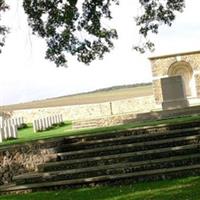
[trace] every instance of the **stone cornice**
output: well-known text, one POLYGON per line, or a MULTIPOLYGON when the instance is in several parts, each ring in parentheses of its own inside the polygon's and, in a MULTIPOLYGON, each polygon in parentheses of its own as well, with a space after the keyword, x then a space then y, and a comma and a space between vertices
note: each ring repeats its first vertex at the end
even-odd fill
POLYGON ((194 54, 200 54, 200 50, 198 51, 184 52, 181 53, 169 54, 158 56, 150 57, 147 59, 151 60, 160 59, 172 57, 181 56, 189 55, 194 54))

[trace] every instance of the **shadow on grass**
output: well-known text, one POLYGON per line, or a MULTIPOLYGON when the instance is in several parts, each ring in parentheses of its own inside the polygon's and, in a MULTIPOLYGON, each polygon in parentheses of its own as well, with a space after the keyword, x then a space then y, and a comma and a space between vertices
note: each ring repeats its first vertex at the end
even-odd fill
POLYGON ((125 120, 123 125, 119 125, 107 127, 93 128, 73 130, 72 127, 72 122, 65 122, 64 126, 57 129, 53 129, 46 131, 35 133, 33 133, 33 129, 31 124, 28 124, 28 128, 20 130, 19 133, 19 138, 16 140, 5 141, 2 143, 0 143, 0 147, 12 144, 16 144, 21 143, 37 140, 53 138, 60 137, 76 136, 83 135, 89 135, 94 134, 96 135, 108 133, 112 133, 116 132, 117 133, 121 131, 127 131, 128 129, 149 127, 150 126, 156 126, 165 125, 168 127, 167 130, 171 130, 175 126, 173 125, 180 124, 176 126, 180 126, 181 123, 182 129, 183 127, 184 122, 185 123, 187 127, 187 124, 192 122, 198 124, 199 127, 199 123, 200 117, 199 115, 195 116, 183 116, 179 118, 166 119, 160 120, 149 120, 145 121, 135 122, 134 123, 128 120, 125 120))
POLYGON ((43 199, 54 200, 54 199, 59 200, 199 200, 200 196, 200 177, 188 177, 188 178, 165 181, 150 182, 139 184, 132 185, 128 186, 114 186, 116 187, 108 186, 101 186, 92 188, 72 189, 61 190, 57 191, 43 192, 34 193, 23 195, 13 196, 15 195, 9 196, 4 196, 0 197, 0 200, 27 200, 25 199, 34 200, 39 200, 43 199))

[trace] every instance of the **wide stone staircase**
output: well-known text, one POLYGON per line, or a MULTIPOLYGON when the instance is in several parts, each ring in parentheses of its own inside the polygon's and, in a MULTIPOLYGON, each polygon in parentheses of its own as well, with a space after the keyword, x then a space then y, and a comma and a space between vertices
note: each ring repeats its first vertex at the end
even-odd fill
POLYGON ((189 123, 168 126, 164 125, 153 127, 138 128, 124 131, 82 136, 66 137, 64 144, 53 148, 56 155, 56 160, 43 164, 38 166, 38 172, 23 174, 14 177, 12 185, 0 187, 0 192, 3 193, 19 191, 31 191, 77 187, 89 185, 108 184, 122 184, 133 183, 141 181, 165 179, 200 174, 200 122, 193 122, 189 123))

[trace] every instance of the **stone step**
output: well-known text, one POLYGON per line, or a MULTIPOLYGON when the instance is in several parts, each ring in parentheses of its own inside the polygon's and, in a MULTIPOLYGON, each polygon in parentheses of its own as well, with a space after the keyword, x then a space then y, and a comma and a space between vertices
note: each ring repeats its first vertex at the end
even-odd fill
POLYGON ((200 138, 200 135, 194 135, 192 136, 183 136, 181 137, 158 140, 143 142, 139 142, 127 144, 117 145, 108 145, 104 147, 92 148, 90 149, 66 152, 57 153, 58 158, 60 158, 60 160, 65 160, 76 159, 87 158, 97 156, 102 156, 126 153, 130 152, 134 152, 154 149, 168 147, 174 147, 179 145, 194 144, 198 143, 200 138))
POLYGON ((96 124, 98 123, 91 123, 93 124, 89 123, 91 124, 85 124, 73 125, 73 127, 71 128, 76 129, 86 129, 96 128, 100 127, 96 124))
POLYGON ((59 171, 48 172, 42 173, 29 173, 17 176, 15 176, 13 180, 18 184, 36 183, 39 182, 55 181, 62 180, 68 180, 82 178, 86 178, 94 176, 98 176, 117 174, 124 174, 132 172, 138 172, 150 170, 155 169, 168 168, 180 166, 184 165, 199 164, 200 162, 200 154, 194 154, 192 155, 176 156, 165 158, 160 159, 148 160, 137 162, 130 162, 107 165, 95 167, 91 167, 75 169, 59 171))
POLYGON ((166 168, 150 170, 140 172, 136 172, 123 174, 98 176, 94 177, 84 178, 69 180, 54 181, 50 182, 38 183, 19 185, 15 185, 1 186, 0 189, 0 194, 5 193, 13 191, 19 192, 21 190, 29 191, 34 191, 51 188, 57 188, 55 189, 61 188, 72 187, 76 185, 86 185, 99 183, 103 184, 104 183, 113 183, 117 184, 125 181, 128 180, 132 183, 140 181, 149 180, 153 180, 165 178, 180 177, 191 175, 196 175, 200 173, 200 164, 194 164, 196 165, 192 165, 188 166, 188 165, 170 168, 166 168))
POLYGON ((99 127, 99 120, 101 119, 88 119, 90 120, 78 121, 74 121, 73 124, 73 129, 79 129, 88 128, 99 127))
POLYGON ((76 169, 80 168, 97 166, 113 164, 125 162, 145 161, 147 158, 148 160, 155 159, 159 159, 163 158, 177 155, 177 156, 181 155, 185 155, 194 153, 199 153, 200 149, 199 151, 200 144, 189 144, 191 145, 186 145, 173 147, 169 147, 158 149, 148 150, 136 152, 132 152, 120 154, 101 156, 92 157, 88 158, 65 160, 55 162, 51 162, 39 165, 38 166, 38 170, 41 171, 49 171, 71 169, 76 169))
POLYGON ((196 174, 200 173, 200 121, 181 124, 171 125, 152 126, 143 128, 137 128, 121 131, 112 131, 109 133, 100 133, 88 135, 65 137, 62 144, 58 148, 50 146, 56 156, 56 160, 38 166, 38 172, 19 175, 12 179, 19 185, 14 184, 9 186, 0 187, 0 192, 19 191, 39 190, 53 188, 80 186, 91 184, 126 182, 130 180, 132 183, 142 180, 150 180, 159 179, 163 177, 176 177, 180 175, 196 174))
POLYGON ((150 126, 134 128, 129 129, 120 131, 112 131, 105 133, 98 132, 94 134, 88 134, 77 136, 70 136, 65 138, 65 143, 68 144, 79 142, 88 141, 101 139, 116 138, 124 136, 137 135, 147 134, 158 133, 166 133, 171 130, 173 131, 178 129, 178 132, 186 130, 187 131, 193 128, 198 130, 200 127, 200 121, 197 121, 193 122, 189 122, 181 124, 168 125, 162 124, 164 125, 150 126))
POLYGON ((87 140, 83 139, 79 141, 71 143, 72 144, 63 144, 60 146, 53 149, 57 152, 73 151, 100 147, 105 147, 113 145, 128 144, 139 142, 156 140, 161 139, 169 138, 174 137, 180 137, 184 135, 185 136, 189 135, 198 134, 200 133, 200 128, 188 128, 184 130, 176 130, 168 131, 164 134, 159 132, 148 134, 150 133, 138 135, 131 135, 115 137, 114 138, 96 139, 87 140))
MULTIPOLYGON (((102 119, 93 119, 81 121, 74 121, 73 124, 73 128, 76 129, 86 128, 101 127, 100 125, 104 125, 104 123, 106 127, 106 124, 109 124, 107 126, 114 124, 112 122, 112 116, 109 120, 107 119, 108 120, 102 119), (108 123, 106 122, 110 122, 108 123)), ((124 124, 124 120, 122 118, 121 120, 115 121, 115 125, 117 125, 124 124)), ((128 120, 126 123, 128 122, 131 123, 137 123, 139 121, 141 122, 141 120, 128 120)), ((147 120, 144 119, 144 121, 151 121, 151 119, 147 120)), ((167 118, 169 118, 169 119, 174 117, 172 116, 167 118)), ((167 119, 166 117, 165 119, 167 119)), ((157 120, 159 120, 158 118, 157 120)), ((187 121, 186 123, 188 123, 187 121)), ((191 123, 190 121, 189 123, 191 123)))

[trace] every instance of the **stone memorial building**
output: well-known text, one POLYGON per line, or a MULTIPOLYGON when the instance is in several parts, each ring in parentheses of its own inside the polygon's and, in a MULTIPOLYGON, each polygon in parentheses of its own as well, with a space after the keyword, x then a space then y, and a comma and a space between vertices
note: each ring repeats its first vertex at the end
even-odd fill
POLYGON ((176 76, 181 76, 182 78, 185 96, 191 106, 194 102, 199 102, 200 100, 200 51, 195 51, 193 52, 179 53, 175 54, 153 57, 149 58, 152 66, 153 84, 153 88, 155 100, 157 104, 161 104, 163 101, 163 95, 161 83, 162 79, 164 78, 176 76))

